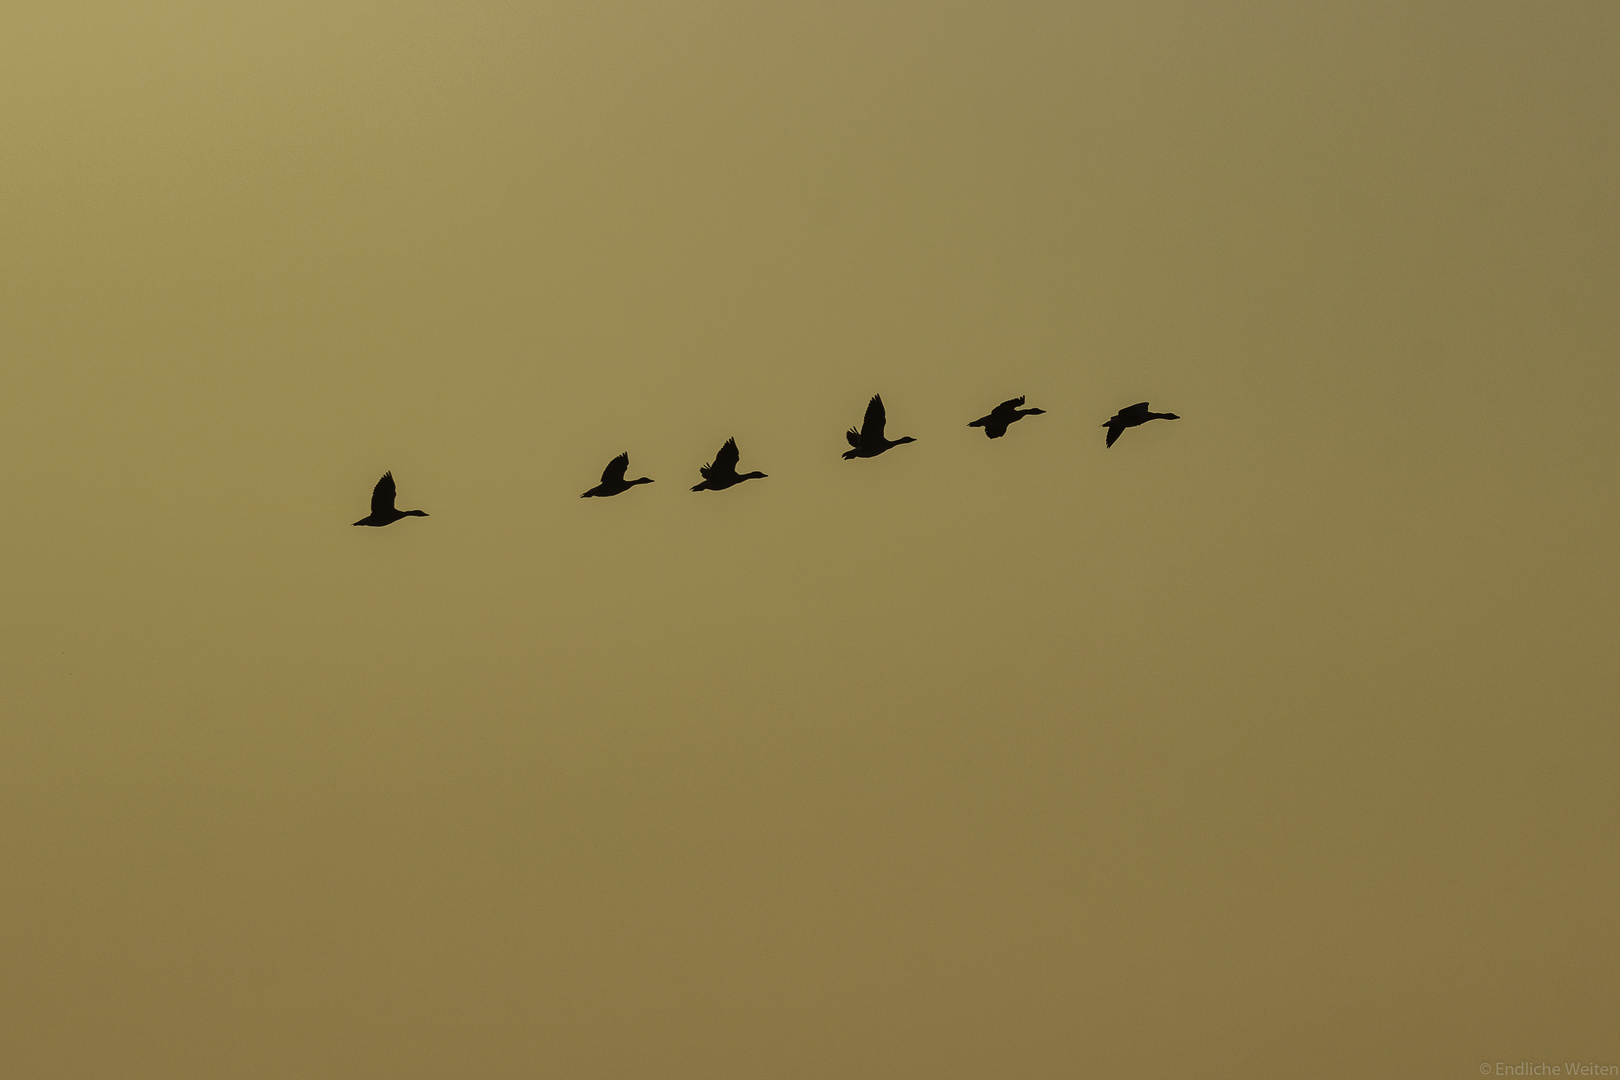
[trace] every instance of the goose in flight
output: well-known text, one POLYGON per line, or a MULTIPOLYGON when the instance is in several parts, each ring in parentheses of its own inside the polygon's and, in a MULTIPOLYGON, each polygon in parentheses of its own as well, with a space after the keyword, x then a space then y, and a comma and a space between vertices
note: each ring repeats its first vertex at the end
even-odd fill
POLYGON ((757 471, 739 475, 736 470, 740 455, 735 438, 729 438, 718 451, 713 462, 700 468, 700 473, 704 478, 702 482, 690 489, 695 492, 705 490, 723 490, 749 479, 764 478, 768 475, 757 471))
POLYGON ((395 507, 396 485, 390 470, 384 474, 374 487, 371 500, 371 513, 366 517, 352 524, 359 526, 383 527, 408 516, 428 516, 424 511, 418 510, 399 511, 395 507))
POLYGON ((847 460, 859 457, 874 457, 896 446, 917 441, 908 436, 891 441, 884 437, 886 414, 880 395, 874 395, 867 406, 862 427, 849 429, 845 437, 853 448, 841 455, 847 460))
POLYGON ((1024 395, 1001 403, 987 415, 969 423, 968 427, 982 427, 988 438, 995 439, 1004 436, 1008 426, 1025 416, 1044 414, 1045 410, 1037 408, 1021 409, 1025 401, 1024 395))
POLYGON ((1138 426, 1154 419, 1176 420, 1180 418, 1177 414, 1149 412, 1149 402, 1141 402, 1122 409, 1102 425, 1107 428, 1106 446, 1111 447, 1126 428, 1138 426))
POLYGON ((632 480, 625 479, 629 461, 628 451, 611 460, 602 473, 601 483, 581 495, 581 498, 594 497, 610 497, 624 492, 637 485, 653 483, 650 478, 644 477, 632 480))

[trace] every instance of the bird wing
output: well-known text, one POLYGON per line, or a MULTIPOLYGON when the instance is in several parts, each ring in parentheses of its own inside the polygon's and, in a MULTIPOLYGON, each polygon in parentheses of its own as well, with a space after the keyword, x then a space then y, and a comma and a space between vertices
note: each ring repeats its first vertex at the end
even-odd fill
POLYGON ((712 464, 701 471, 705 477, 734 473, 740 457, 740 453, 734 438, 730 438, 718 451, 712 464))
POLYGON ((1145 414, 1149 409, 1149 403, 1144 401, 1120 410, 1118 416, 1121 418, 1127 418, 1136 415, 1145 414))
POLYGON ((373 514, 387 513, 393 511, 395 505, 396 491, 396 485, 390 470, 382 476, 374 487, 371 500, 371 508, 373 514))
POLYGON ((1113 423, 1106 425, 1108 429, 1105 446, 1110 448, 1118 438, 1124 429, 1124 425, 1113 423))
POLYGON ((604 470, 601 479, 603 484, 611 484, 622 483, 625 477, 629 461, 628 452, 624 452, 610 461, 604 470))
POLYGON ((858 449, 861 445, 861 432, 857 429, 853 427, 846 432, 846 438, 851 446, 858 449))
POLYGON ((880 395, 874 395, 869 402, 866 410, 862 427, 860 434, 863 440, 880 441, 884 438, 884 429, 886 421, 886 413, 880 395))
POLYGON ((1024 405, 1027 396, 1019 396, 1019 397, 1005 401, 998 405, 994 411, 1000 413, 1010 412, 1024 405))

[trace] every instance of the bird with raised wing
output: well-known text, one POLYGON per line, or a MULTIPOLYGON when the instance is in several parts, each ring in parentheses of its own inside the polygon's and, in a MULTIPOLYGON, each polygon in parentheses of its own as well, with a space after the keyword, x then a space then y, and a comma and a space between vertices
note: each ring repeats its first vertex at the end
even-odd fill
POLYGON ((383 527, 408 516, 428 516, 424 511, 418 510, 401 511, 395 508, 396 490, 395 481, 390 471, 384 474, 374 487, 371 500, 371 513, 366 517, 352 524, 359 526, 383 527))
POLYGON ((757 471, 739 475, 736 470, 740 455, 735 438, 729 438, 718 451, 713 462, 699 468, 704 480, 690 490, 694 491, 713 490, 723 490, 749 479, 764 478, 768 475, 757 471))
POLYGON ((620 494, 639 484, 649 484, 653 482, 650 478, 643 477, 632 480, 626 480, 626 474, 629 463, 629 452, 625 452, 611 460, 602 473, 600 484, 582 494, 580 498, 597 497, 609 497, 620 494))
POLYGON ((895 440, 888 440, 884 434, 886 414, 880 395, 875 395, 869 400, 861 429, 851 428, 845 435, 852 448, 841 456, 847 460, 859 457, 874 457, 896 446, 917 441, 908 435, 895 440))
POLYGON ((1149 412, 1149 402, 1141 402, 1122 409, 1102 425, 1107 428, 1106 446, 1111 447, 1125 429, 1138 426, 1154 419, 1176 420, 1181 418, 1175 413, 1161 413, 1149 412))
POLYGON ((1008 426, 1025 416, 1045 414, 1045 410, 1035 408, 1021 409, 1025 401, 1024 395, 1003 402, 994 408, 989 414, 969 423, 969 427, 982 427, 989 439, 1001 438, 1006 432, 1008 426))

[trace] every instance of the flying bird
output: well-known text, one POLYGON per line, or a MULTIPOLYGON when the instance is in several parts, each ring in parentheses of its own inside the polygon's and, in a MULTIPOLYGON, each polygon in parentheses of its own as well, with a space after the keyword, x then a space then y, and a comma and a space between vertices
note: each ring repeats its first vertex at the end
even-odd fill
POLYGON ((396 485, 390 470, 384 474, 374 487, 371 500, 371 513, 366 517, 352 524, 359 526, 383 527, 408 516, 428 516, 424 511, 418 510, 399 511, 395 507, 396 485))
POLYGON ((629 461, 628 451, 611 460, 603 471, 600 484, 582 494, 580 498, 597 497, 608 497, 623 493, 636 485, 653 483, 650 478, 644 477, 632 480, 625 479, 629 461))
POLYGON ((849 429, 845 437, 853 448, 841 455, 847 460, 859 457, 874 457, 896 446, 917 441, 908 436, 891 441, 884 437, 886 414, 880 395, 874 395, 867 406, 862 427, 849 429))
POLYGON ((1149 412, 1149 402, 1141 402, 1122 409, 1102 425, 1107 428, 1106 446, 1111 447, 1126 428, 1138 426, 1154 419, 1176 420, 1180 418, 1176 413, 1159 413, 1149 412))
POLYGON ((700 468, 704 481, 690 489, 695 492, 705 490, 723 490, 749 479, 764 478, 768 475, 757 471, 739 475, 736 470, 740 455, 735 438, 729 438, 718 451, 713 462, 700 468))
POLYGON ((1024 395, 1001 403, 987 415, 969 423, 969 427, 982 427, 988 438, 995 439, 1004 436, 1008 426, 1025 416, 1045 414, 1045 410, 1037 408, 1020 409, 1025 401, 1024 395))

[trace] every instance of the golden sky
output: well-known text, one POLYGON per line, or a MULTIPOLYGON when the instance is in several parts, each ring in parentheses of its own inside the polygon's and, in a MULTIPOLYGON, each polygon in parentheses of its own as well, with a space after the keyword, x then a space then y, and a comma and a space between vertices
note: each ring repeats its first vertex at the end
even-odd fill
POLYGON ((26 1080, 365 1078, 1469 1077, 1493 1061, 1620 1061, 1619 732, 1620 8, 1612 3, 850 2, 7 0, 0 25, 0 1073, 26 1080), (907 447, 846 463, 843 434, 876 392, 907 447), (728 435, 765 478, 719 494, 688 491, 728 435), (351 528, 386 469, 416 517, 382 530, 351 528), (1015 394, 1046 410, 992 443, 965 424, 1015 394), (610 500, 578 499, 619 451, 655 483, 610 500), (1105 451, 1101 422, 1140 399, 1183 418, 1134 429, 1105 451))

